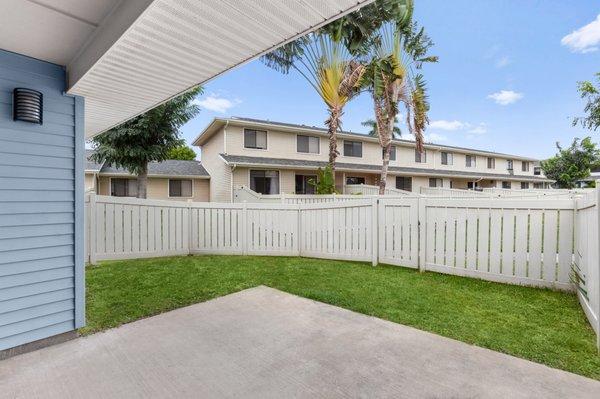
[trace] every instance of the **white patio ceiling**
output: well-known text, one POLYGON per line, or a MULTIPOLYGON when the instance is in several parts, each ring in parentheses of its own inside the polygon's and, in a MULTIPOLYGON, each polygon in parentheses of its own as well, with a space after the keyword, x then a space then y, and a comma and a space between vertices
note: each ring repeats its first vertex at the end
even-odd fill
POLYGON ((87 138, 98 134, 175 96, 198 84, 204 83, 226 71, 253 59, 277 47, 364 5, 374 0, 61 0, 3 0, 0 4, 0 48, 66 66, 69 80, 68 93, 86 97, 85 125, 87 138))

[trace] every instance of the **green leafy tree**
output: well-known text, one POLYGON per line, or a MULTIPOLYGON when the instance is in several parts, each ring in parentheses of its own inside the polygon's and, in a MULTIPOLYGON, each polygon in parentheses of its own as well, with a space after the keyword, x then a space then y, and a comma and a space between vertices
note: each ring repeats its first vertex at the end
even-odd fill
POLYGON ((321 195, 332 194, 336 192, 335 185, 335 177, 333 173, 332 169, 330 165, 326 165, 325 168, 319 168, 317 172, 317 179, 310 179, 309 184, 315 187, 316 193, 321 195))
POLYGON ((584 117, 580 117, 574 118, 573 123, 574 126, 578 124, 585 128, 596 131, 600 126, 600 72, 596 74, 597 87, 592 82, 588 81, 578 82, 578 90, 582 98, 586 100, 586 104, 584 111, 587 115, 584 117))
POLYGON ((138 177, 138 198, 146 198, 147 186, 148 163, 154 161, 163 161, 168 159, 170 150, 184 145, 184 141, 180 137, 180 128, 199 113, 199 107, 191 102, 202 92, 202 87, 197 87, 183 94, 112 129, 93 138, 92 145, 96 148, 92 158, 99 163, 107 163, 127 170, 138 177))
MULTIPOLYGON (((372 137, 378 137, 378 134, 377 125, 376 121, 372 119, 368 119, 368 120, 362 122, 361 125, 369 128, 368 135, 372 137)), ((399 138, 402 136, 402 132, 399 126, 398 127, 399 121, 398 117, 396 117, 394 121, 393 132, 393 138, 399 138)))
POLYGON ((190 161, 196 159, 196 154, 194 150, 186 145, 181 145, 183 146, 176 147, 172 149, 168 152, 167 159, 174 160, 186 160, 190 161))
POLYGON ((568 148, 564 149, 557 142, 558 153, 553 157, 541 162, 541 166, 546 176, 556 181, 560 188, 574 188, 577 181, 589 177, 592 169, 596 168, 600 166, 600 151, 592 141, 590 137, 587 137, 582 140, 575 138, 572 143, 568 148))

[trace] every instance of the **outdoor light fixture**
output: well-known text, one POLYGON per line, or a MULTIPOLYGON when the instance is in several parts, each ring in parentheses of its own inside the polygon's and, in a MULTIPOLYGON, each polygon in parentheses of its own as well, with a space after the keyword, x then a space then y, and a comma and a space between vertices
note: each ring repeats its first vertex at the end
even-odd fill
POLYGON ((13 91, 13 119, 16 121, 21 121, 43 125, 43 93, 34 90, 23 88, 15 88, 13 91))

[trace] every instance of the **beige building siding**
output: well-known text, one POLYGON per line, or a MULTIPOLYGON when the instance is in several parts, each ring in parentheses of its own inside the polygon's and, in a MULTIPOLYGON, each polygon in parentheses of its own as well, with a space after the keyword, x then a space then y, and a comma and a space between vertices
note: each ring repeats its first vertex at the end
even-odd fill
POLYGON ((91 190, 96 191, 96 176, 98 175, 91 173, 86 173, 85 176, 85 191, 89 191, 91 190))
MULTIPOLYGON (((215 143, 225 149, 220 151, 231 155, 323 161, 328 161, 328 138, 314 134, 315 137, 319 137, 320 154, 297 153, 297 134, 273 130, 267 130, 267 150, 244 148, 244 127, 228 125, 227 130, 226 144, 222 144, 222 130, 214 135, 203 147, 203 153, 211 153, 215 143)), ((511 157, 496 155, 492 156, 495 160, 495 167, 489 170, 487 166, 487 156, 460 149, 448 149, 430 148, 426 150, 425 162, 415 162, 415 147, 405 143, 396 143, 396 160, 390 161, 390 166, 422 168, 426 170, 430 169, 451 170, 467 172, 500 173, 507 173, 507 160, 511 157), (454 159, 451 165, 443 165, 441 161, 441 152, 450 152, 454 159), (466 155, 474 155, 476 160, 475 165, 470 167, 466 166, 466 155)), ((377 165, 381 163, 381 148, 378 142, 364 141, 359 137, 338 139, 338 149, 340 153, 336 162, 345 163, 377 165), (343 151, 344 141, 362 141, 362 157, 355 157, 345 156, 343 151)), ((513 161, 515 174, 529 176, 534 176, 532 160, 522 161, 517 159, 513 161), (522 171, 522 162, 529 163, 529 170, 525 172, 522 171)), ((300 134, 311 136, 310 132, 300 134)), ((207 166, 203 155, 203 165, 207 166)), ((212 171, 207 168, 212 177, 212 171)))
POLYGON ((229 127, 216 133, 209 142, 202 147, 201 156, 202 164, 211 177, 210 182, 210 202, 232 202, 232 193, 231 189, 232 181, 232 173, 230 168, 218 154, 226 153, 224 136, 226 131, 229 137, 229 127))
MULTIPOLYGON (((192 179, 193 183, 193 197, 169 197, 169 178, 164 178, 148 177, 147 195, 148 200, 149 199, 174 200, 183 201, 191 200, 195 202, 208 202, 210 199, 210 184, 208 179, 192 179)), ((110 181, 111 177, 105 176, 101 176, 99 179, 99 187, 98 194, 103 195, 110 196, 110 181)))

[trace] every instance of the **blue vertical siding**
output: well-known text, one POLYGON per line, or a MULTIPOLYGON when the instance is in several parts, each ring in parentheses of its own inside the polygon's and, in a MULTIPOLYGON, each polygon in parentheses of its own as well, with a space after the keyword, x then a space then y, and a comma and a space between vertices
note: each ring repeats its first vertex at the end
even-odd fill
POLYGON ((0 350, 9 348, 69 331, 83 325, 83 257, 82 253, 83 235, 83 103, 81 99, 65 95, 65 73, 62 67, 0 50, 0 350), (44 125, 12 121, 12 90, 16 87, 24 87, 40 91, 44 94, 44 125))

